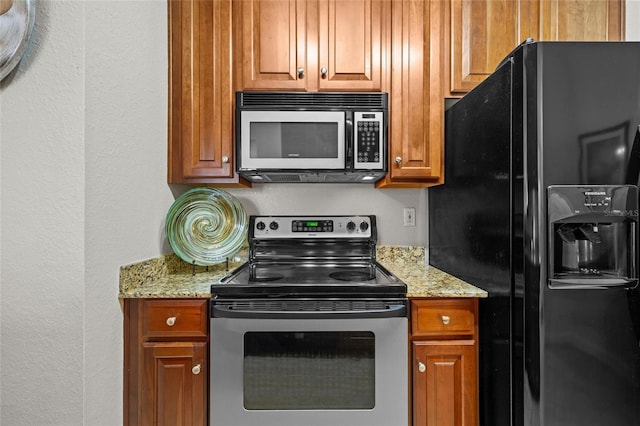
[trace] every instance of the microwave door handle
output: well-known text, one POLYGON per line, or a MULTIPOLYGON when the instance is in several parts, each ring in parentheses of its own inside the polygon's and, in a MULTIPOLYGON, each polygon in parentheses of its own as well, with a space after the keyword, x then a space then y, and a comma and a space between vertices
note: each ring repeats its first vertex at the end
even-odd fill
POLYGON ((346 157, 345 162, 349 167, 353 167, 354 163, 353 159, 355 154, 354 152, 354 145, 353 141, 355 137, 354 133, 353 116, 353 112, 347 112, 345 120, 345 133, 346 138, 345 142, 346 148, 346 157))

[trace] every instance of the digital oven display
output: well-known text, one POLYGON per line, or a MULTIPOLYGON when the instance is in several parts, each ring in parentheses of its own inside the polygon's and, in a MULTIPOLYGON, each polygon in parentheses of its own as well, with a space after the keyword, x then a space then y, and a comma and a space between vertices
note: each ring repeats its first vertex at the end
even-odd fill
POLYGON ((292 223, 292 232, 333 232, 333 220, 293 220, 292 223))

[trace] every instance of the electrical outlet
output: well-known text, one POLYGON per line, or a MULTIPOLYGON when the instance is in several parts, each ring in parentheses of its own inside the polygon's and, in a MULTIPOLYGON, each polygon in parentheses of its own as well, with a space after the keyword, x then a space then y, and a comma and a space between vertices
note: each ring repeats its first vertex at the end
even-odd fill
POLYGON ((414 207, 405 207, 403 211, 403 223, 405 227, 412 227, 416 226, 416 221, 415 217, 416 211, 414 207))

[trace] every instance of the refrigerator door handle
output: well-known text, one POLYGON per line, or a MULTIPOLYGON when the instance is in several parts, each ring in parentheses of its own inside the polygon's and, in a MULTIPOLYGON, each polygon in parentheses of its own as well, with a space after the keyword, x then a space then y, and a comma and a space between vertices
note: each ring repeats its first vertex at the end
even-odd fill
POLYGON ((638 125, 634 140, 632 144, 627 170, 626 180, 626 184, 631 185, 638 185, 640 177, 640 125, 638 125))

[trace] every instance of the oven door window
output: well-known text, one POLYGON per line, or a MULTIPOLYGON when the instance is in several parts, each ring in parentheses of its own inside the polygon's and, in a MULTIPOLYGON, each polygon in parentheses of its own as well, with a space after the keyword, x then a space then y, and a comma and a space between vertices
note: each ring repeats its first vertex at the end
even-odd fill
POLYGON ((350 332, 247 332, 244 336, 244 360, 243 371, 244 407, 248 410, 351 410, 373 409, 375 405, 375 333, 362 331, 350 332))
POLYGON ((322 168, 327 169, 341 169, 345 167, 345 112, 332 111, 242 111, 241 116, 241 166, 246 169, 262 169, 267 168, 284 169, 322 168))

